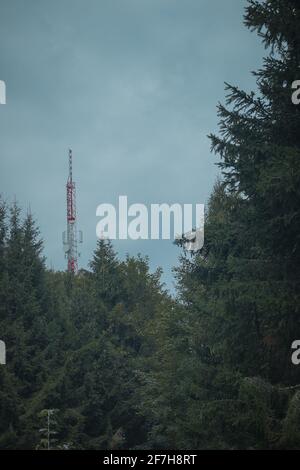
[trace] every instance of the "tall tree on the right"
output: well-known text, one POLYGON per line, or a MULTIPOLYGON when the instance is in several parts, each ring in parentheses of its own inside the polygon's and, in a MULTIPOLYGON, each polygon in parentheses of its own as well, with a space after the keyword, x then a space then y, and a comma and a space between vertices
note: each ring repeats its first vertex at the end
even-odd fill
MULTIPOLYGON (((184 256, 176 272, 180 297, 186 312, 185 325, 189 347, 184 353, 188 364, 194 364, 200 371, 194 376, 190 372, 188 390, 192 390, 193 394, 186 393, 184 399, 185 415, 190 417, 188 421, 176 429, 184 443, 199 448, 204 447, 247 448, 300 447, 300 431, 298 421, 300 413, 300 366, 292 365, 292 341, 300 338, 300 108, 292 102, 292 83, 300 78, 300 2, 285 0, 249 1, 245 13, 245 24, 261 36, 269 53, 260 71, 254 72, 257 82, 257 92, 246 92, 226 83, 227 101, 225 106, 219 105, 220 135, 210 135, 213 151, 220 156, 221 181, 216 184, 208 205, 205 224, 205 241, 203 249, 191 257, 184 256)), ((174 353, 179 368, 183 361, 177 347, 174 353)), ((178 408, 171 411, 179 416, 178 408)))
MULTIPOLYGON (((223 174, 224 190, 231 199, 230 213, 235 215, 231 225, 235 235, 235 247, 227 253, 226 303, 231 324, 232 339, 229 343, 232 349, 237 341, 245 346, 243 373, 256 372, 274 383, 297 384, 300 378, 300 372, 291 362, 291 342, 300 337, 300 122, 300 107, 292 103, 292 83, 300 77, 300 3, 292 0, 250 0, 245 12, 245 23, 247 27, 258 32, 270 52, 261 70, 255 72, 258 91, 249 93, 227 84, 227 106, 219 105, 220 127, 220 136, 210 135, 213 150, 221 157, 220 165, 223 174), (260 350, 259 363, 251 363, 251 356, 257 360, 258 356, 251 351, 251 345, 260 350), (238 328, 243 321, 245 328, 238 328)), ((238 358, 233 355, 232 360, 238 363, 238 358)))

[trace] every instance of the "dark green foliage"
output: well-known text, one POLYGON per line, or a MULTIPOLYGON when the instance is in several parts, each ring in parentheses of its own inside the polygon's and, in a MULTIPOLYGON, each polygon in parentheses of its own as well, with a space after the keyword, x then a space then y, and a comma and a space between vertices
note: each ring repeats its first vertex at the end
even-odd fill
POLYGON ((260 34, 272 53, 265 59, 263 68, 255 73, 257 80, 257 92, 248 93, 226 83, 227 106, 219 105, 220 136, 211 135, 212 149, 219 155, 222 178, 215 186, 209 202, 206 215, 204 248, 192 257, 183 254, 180 267, 175 270, 178 283, 179 300, 178 311, 166 324, 167 314, 161 312, 155 337, 157 342, 157 362, 148 373, 144 374, 141 390, 141 411, 152 422, 151 443, 155 446, 190 448, 299 448, 298 387, 300 380, 300 369, 291 363, 291 343, 300 337, 300 136, 300 107, 293 104, 291 98, 293 81, 299 79, 300 39, 299 33, 300 3, 283 0, 249 1, 244 23, 260 34))
POLYGON ((7 217, 5 205, 1 203, 0 220, 0 277, 1 313, 0 322, 1 340, 5 341, 7 348, 7 364, 0 369, 1 394, 0 399, 0 414, 1 418, 0 441, 1 448, 46 448, 46 437, 39 434, 41 411, 56 408, 59 425, 52 440, 51 448, 73 448, 94 449, 138 445, 146 441, 145 421, 136 410, 136 390, 137 384, 136 369, 139 365, 139 354, 142 350, 147 357, 151 352, 151 342, 146 339, 147 325, 168 296, 161 290, 159 269, 155 274, 149 273, 148 259, 127 257, 123 262, 119 261, 109 240, 100 240, 91 263, 92 272, 82 270, 74 277, 67 273, 46 271, 42 254, 42 244, 33 219, 29 213, 23 222, 16 202, 10 209, 11 216, 7 217))

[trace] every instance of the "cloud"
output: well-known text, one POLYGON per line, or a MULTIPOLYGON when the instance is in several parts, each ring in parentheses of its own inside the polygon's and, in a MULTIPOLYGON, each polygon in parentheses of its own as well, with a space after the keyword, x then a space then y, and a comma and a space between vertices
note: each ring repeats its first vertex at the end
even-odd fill
MULTIPOLYGON (((33 0, 19 1, 1 0, 0 33, 0 69, 7 86, 7 105, 0 108, 0 182, 2 190, 8 198, 16 196, 23 205, 30 204, 41 226, 48 258, 56 268, 64 269, 65 265, 61 244, 61 233, 65 228, 65 183, 67 175, 67 149, 72 146, 74 155, 74 175, 77 182, 79 225, 84 232, 81 265, 86 265, 96 242, 95 233, 96 222, 95 207, 102 202, 114 202, 120 194, 127 194, 131 202, 153 203, 160 202, 202 203, 207 200, 217 173, 206 134, 217 129, 216 103, 224 98, 223 81, 229 81, 251 89, 255 84, 249 71, 261 64, 262 49, 255 35, 251 35, 242 24, 244 2, 212 0, 82 0, 33 0)), ((122 254, 140 252, 150 255, 152 267, 162 264, 166 272, 165 279, 171 286, 171 266, 176 263, 179 250, 167 242, 128 242, 115 244, 122 254)))

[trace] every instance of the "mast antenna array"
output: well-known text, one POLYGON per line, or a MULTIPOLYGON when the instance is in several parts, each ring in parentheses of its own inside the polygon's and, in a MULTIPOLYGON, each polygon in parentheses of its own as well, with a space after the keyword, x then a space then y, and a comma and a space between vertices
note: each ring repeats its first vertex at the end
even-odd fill
POLYGON ((67 206, 67 231, 63 231, 63 244, 65 255, 68 261, 67 266, 67 270, 71 273, 76 274, 78 270, 78 256, 81 256, 78 252, 78 243, 82 243, 82 231, 77 232, 77 225, 76 202, 76 188, 72 173, 72 151, 73 150, 69 149, 69 173, 67 182, 66 186, 67 206))

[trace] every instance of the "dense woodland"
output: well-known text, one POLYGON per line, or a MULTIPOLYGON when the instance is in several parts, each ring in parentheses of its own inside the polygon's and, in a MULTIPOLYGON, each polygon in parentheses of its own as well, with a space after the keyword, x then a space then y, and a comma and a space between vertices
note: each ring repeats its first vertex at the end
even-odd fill
POLYGON ((291 363, 291 343, 300 336, 300 106, 292 103, 292 82, 300 77, 300 2, 291 0, 250 0, 245 12, 245 25, 260 35, 267 49, 262 69, 254 72, 258 86, 255 92, 247 92, 226 84, 227 101, 219 106, 220 134, 210 136, 213 151, 219 156, 220 176, 212 192, 206 213, 204 248, 195 254, 187 253, 179 241, 180 265, 173 271, 177 282, 177 297, 172 299, 160 282, 161 271, 150 272, 147 258, 129 256, 123 261, 119 260, 110 240, 98 240, 88 270, 80 270, 77 276, 47 269, 39 230, 31 214, 23 216, 18 204, 7 205, 2 197, 0 216, 0 337, 7 345, 7 364, 0 366, 0 449, 47 448, 46 423, 48 409, 54 410, 50 418, 50 447, 64 449, 116 449, 123 448, 172 449, 273 449, 300 448, 300 367, 291 363))

